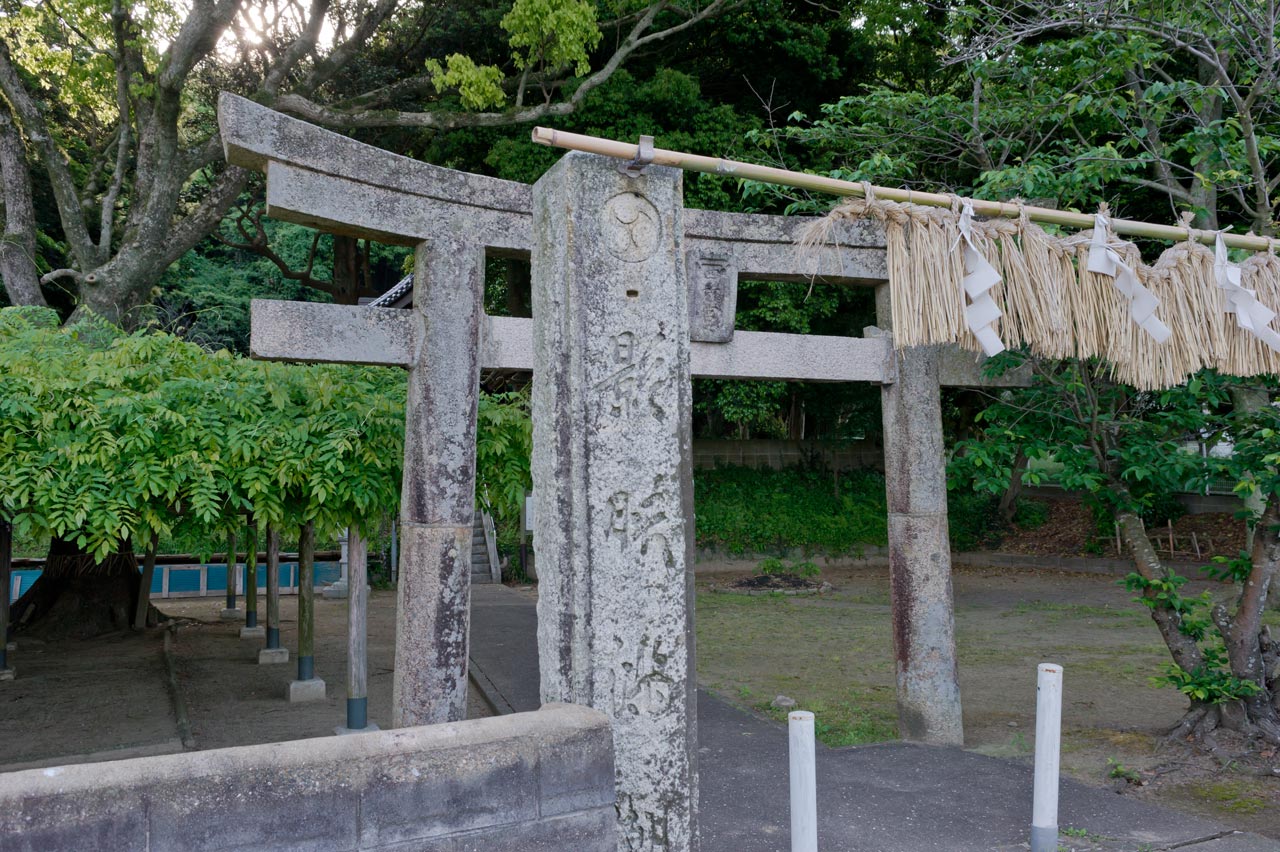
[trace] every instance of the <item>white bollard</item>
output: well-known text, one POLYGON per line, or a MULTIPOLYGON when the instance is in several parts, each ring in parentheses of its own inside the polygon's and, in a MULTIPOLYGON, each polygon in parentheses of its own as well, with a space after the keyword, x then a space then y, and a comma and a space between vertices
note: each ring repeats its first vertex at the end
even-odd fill
POLYGON ((790 788, 791 852, 817 852, 817 817, 814 713, 804 711, 794 711, 789 713, 790 788))
POLYGON ((1062 690, 1062 666, 1043 662, 1038 668, 1037 699, 1031 852, 1056 852, 1058 845, 1058 807, 1062 690))

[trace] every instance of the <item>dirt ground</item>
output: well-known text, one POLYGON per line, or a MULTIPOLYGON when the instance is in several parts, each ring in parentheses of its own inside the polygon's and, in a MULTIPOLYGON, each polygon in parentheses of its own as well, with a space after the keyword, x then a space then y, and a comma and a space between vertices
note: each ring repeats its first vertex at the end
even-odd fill
MULTIPOLYGON (((296 597, 281 598, 282 645, 291 651, 288 664, 258 665, 257 658, 261 640, 241 640, 238 635, 239 625, 229 626, 217 618, 224 604, 220 598, 188 599, 161 607, 168 615, 184 619, 175 647, 179 679, 186 701, 196 746, 202 749, 332 735, 336 726, 345 724, 347 601, 316 598, 315 675, 326 682, 326 701, 290 705, 285 699, 289 683, 296 678, 296 597)), ((385 730, 391 723, 396 593, 389 591, 373 591, 368 608, 368 654, 369 720, 385 730)), ((468 709, 470 719, 492 714, 473 688, 468 709)))
MULTIPOLYGON (((1246 746, 1222 736, 1223 760, 1162 739, 1188 705, 1176 690, 1149 682, 1170 660, 1147 613, 1112 577, 974 569, 958 569, 954 576, 958 659, 967 748, 997 756, 1029 759, 1033 752, 1037 663, 1053 661, 1064 666, 1063 771, 1079 780, 1229 822, 1280 839, 1280 756, 1267 752, 1239 759, 1246 746)), ((718 591, 754 564, 720 563, 698 577, 697 660, 700 681, 731 700, 782 720, 785 714, 768 706, 779 693, 816 712, 820 738, 832 745, 847 745, 894 738, 896 725, 887 569, 823 568, 822 577, 836 588, 823 596, 749 596, 718 591)))
MULTIPOLYGON (((1034 744, 1035 666, 1044 660, 1065 667, 1063 770, 1081 780, 1280 838, 1280 777, 1258 777, 1280 767, 1280 757, 1265 752, 1248 760, 1233 759, 1240 745, 1224 738, 1221 761, 1178 744, 1162 745, 1160 734, 1178 719, 1186 703, 1176 691, 1148 683, 1169 659, 1148 617, 1112 577, 963 569, 954 574, 960 676, 967 747, 992 755, 1029 759, 1034 744)), ((817 712, 820 736, 833 745, 891 739, 895 734, 894 691, 887 570, 824 566, 822 577, 836 588, 820 596, 748 596, 715 591, 731 578, 754 570, 754 563, 698 565, 697 662, 700 682, 736 703, 777 716, 767 705, 780 693, 817 712)), ((162 630, 58 645, 23 644, 12 656, 19 680, 0 685, 0 771, 23 765, 180 750, 181 745, 161 651, 162 630)), ((292 706, 283 699, 296 670, 296 598, 283 600, 283 644, 292 651, 288 665, 258 666, 258 641, 238 639, 238 625, 220 621, 221 598, 163 601, 160 609, 181 621, 174 645, 179 688, 188 710, 195 746, 199 749, 327 735, 345 719, 345 601, 317 600, 316 670, 327 683, 326 701, 292 706)), ((391 698, 395 595, 377 590, 369 608, 370 720, 386 728, 391 698)), ((470 714, 487 715, 489 710, 473 691, 470 714)))
MULTIPOLYGON (((1048 516, 1042 525, 1027 529, 1006 531, 994 548, 998 552, 1068 557, 1091 556, 1122 558, 1125 554, 1112 534, 1099 537, 1096 523, 1089 508, 1078 498, 1038 498, 1032 501, 1045 506, 1048 516)), ((1207 562, 1214 556, 1234 557, 1245 545, 1246 525, 1231 513, 1186 514, 1171 523, 1149 525, 1147 532, 1161 556, 1172 555, 1176 561, 1193 562, 1199 560, 1207 562)))
POLYGON ((79 763, 182 751, 162 653, 162 635, 154 630, 146 634, 119 634, 88 640, 51 644, 20 637, 17 649, 9 653, 9 663, 17 670, 16 680, 0 683, 0 771, 67 762, 63 758, 74 755, 79 763))

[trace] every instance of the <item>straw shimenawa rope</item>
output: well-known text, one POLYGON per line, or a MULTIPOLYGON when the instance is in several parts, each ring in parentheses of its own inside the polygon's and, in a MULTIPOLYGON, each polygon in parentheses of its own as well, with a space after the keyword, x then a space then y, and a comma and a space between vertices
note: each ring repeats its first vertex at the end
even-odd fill
POLYGON ((987 341, 989 352, 1003 345, 1024 345, 1043 357, 1100 357, 1110 362, 1117 378, 1147 390, 1176 385, 1204 366, 1243 376, 1280 372, 1280 333, 1264 320, 1280 303, 1280 268, 1274 239, 1191 230, 1188 223, 1164 225, 976 199, 967 202, 978 213, 996 218, 973 222, 968 231, 974 250, 985 256, 1003 280, 988 291, 990 274, 976 276, 977 299, 990 294, 999 315, 989 326, 977 322, 996 313, 987 305, 969 304, 964 289, 966 244, 961 248, 959 224, 963 201, 954 196, 892 188, 654 147, 538 127, 531 132, 535 143, 706 173, 733 176, 851 199, 810 228, 800 248, 810 251, 827 242, 834 222, 845 217, 878 219, 885 227, 896 346, 954 342, 971 349, 983 349, 969 327, 969 310, 979 331, 994 329, 1002 342, 987 341), (1237 267, 1230 263, 1226 285, 1219 282, 1220 268, 1200 243, 1207 242, 1258 253, 1237 267), (1177 242, 1152 266, 1145 266, 1135 245, 1112 238, 1117 233, 1177 242), (1068 229, 1087 229, 1065 237, 1048 234, 1037 222, 1068 229), (1106 230, 1093 245, 1090 221, 1106 230))
MULTIPOLYGON (((1106 244, 1135 274, 1138 283, 1159 300, 1155 316, 1173 332, 1162 344, 1133 320, 1131 298, 1120 291, 1115 278, 1088 269, 1093 230, 1062 236, 1050 235, 1024 213, 1015 219, 973 220, 972 233, 976 248, 992 263, 1003 279, 990 293, 1004 314, 993 326, 1006 346, 1025 346, 1034 354, 1048 358, 1102 358, 1110 364, 1116 379, 1147 391, 1176 386, 1206 366, 1238 377, 1280 373, 1280 354, 1236 323, 1215 274, 1214 251, 1202 243, 1207 233, 1191 229, 1189 216, 1181 224, 1189 238, 1166 249, 1153 266, 1144 265, 1138 247, 1108 234, 1106 244)), ((880 199, 869 184, 863 184, 863 198, 850 198, 809 227, 800 241, 800 252, 812 256, 819 247, 832 243, 834 225, 842 219, 872 218, 884 225, 895 345, 900 348, 945 343, 982 351, 965 322, 964 266, 959 246, 959 198, 950 209, 880 199)), ((1241 264, 1241 286, 1255 291, 1258 302, 1274 310, 1280 307, 1280 260, 1273 251, 1256 253, 1241 264)))

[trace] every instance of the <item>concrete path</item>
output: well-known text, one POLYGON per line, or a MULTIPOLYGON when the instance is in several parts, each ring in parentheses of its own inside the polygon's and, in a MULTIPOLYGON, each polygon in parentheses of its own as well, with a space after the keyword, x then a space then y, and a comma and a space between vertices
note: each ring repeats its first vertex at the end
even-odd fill
MULTIPOLYGON (((836 750, 818 746, 820 848, 825 852, 979 852, 1026 849, 1031 801, 1031 765, 988 757, 956 749, 890 743, 836 750)), ((782 726, 737 709, 703 690, 699 694, 699 766, 701 785, 702 852, 780 852, 789 848, 787 734, 782 726)), ((1060 790, 1060 825, 1088 832, 1086 837, 1062 836, 1062 849, 1126 852, 1278 852, 1280 843, 1065 779, 1060 790)), ((531 597, 505 586, 472 586, 471 665, 475 684, 498 712, 533 710, 539 706, 535 603, 531 597)))

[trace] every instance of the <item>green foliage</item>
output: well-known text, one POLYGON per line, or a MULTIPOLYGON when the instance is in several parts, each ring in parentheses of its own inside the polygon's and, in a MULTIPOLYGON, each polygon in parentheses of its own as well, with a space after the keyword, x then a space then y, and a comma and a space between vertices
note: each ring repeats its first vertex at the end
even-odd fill
POLYGON ((584 0, 515 0, 510 11, 503 18, 500 26, 510 34, 509 43, 513 50, 513 58, 517 68, 543 67, 554 69, 569 67, 580 77, 590 70, 589 51, 600 43, 602 35, 597 25, 597 12, 595 4, 584 0))
POLYGON ((1044 502, 1024 499, 1019 501, 1014 513, 1014 524, 1022 530, 1035 530, 1045 525, 1049 519, 1049 506, 1044 502))
POLYGON ((432 79, 432 83, 437 92, 441 93, 449 89, 457 89, 463 106, 469 109, 478 110, 503 105, 506 96, 502 89, 503 74, 499 67, 487 65, 477 65, 472 58, 457 53, 446 56, 445 66, 435 59, 427 59, 425 66, 432 79))
POLYGON ((1130 572, 1121 582, 1127 590, 1141 592, 1143 596, 1133 599, 1151 609, 1168 609, 1180 614, 1179 630, 1185 635, 1198 641, 1205 639, 1212 624, 1207 612, 1213 602, 1211 594, 1207 591, 1196 597, 1188 598, 1181 595, 1179 590, 1188 582, 1188 578, 1167 570, 1162 576, 1149 579, 1136 572, 1130 572))
POLYGON ((1155 684, 1173 686, 1194 701, 1201 703, 1216 704, 1242 699, 1260 692, 1262 688, 1254 681, 1237 677, 1231 674, 1223 653, 1205 654, 1214 658, 1189 673, 1173 663, 1167 665, 1164 674, 1152 679, 1155 684))
POLYGON ((1212 579, 1219 581, 1227 581, 1237 583, 1244 583, 1248 578, 1253 568, 1251 556, 1248 551, 1241 550, 1235 558, 1220 556, 1212 557, 1212 565, 1204 566, 1201 570, 1212 579))
POLYGON ((494 516, 499 532, 508 542, 518 536, 521 509, 525 494, 532 486, 530 467, 532 448, 532 434, 529 393, 525 391, 481 395, 478 408, 477 437, 477 495, 494 516))
POLYGON ((961 489, 948 490, 948 522, 952 549, 959 551, 971 551, 980 549, 998 539, 999 525, 998 501, 995 497, 961 489))
POLYGON ((1126 766, 1112 758, 1107 758, 1108 777, 1117 780, 1123 780, 1133 783, 1137 783, 1141 781, 1141 777, 1138 772, 1126 766))
POLYGON ((1258 693, 1262 687, 1254 681, 1238 677, 1232 673, 1220 635, 1214 630, 1209 611, 1214 603, 1212 594, 1207 591, 1198 596, 1187 598, 1179 590, 1188 582, 1187 578, 1167 570, 1162 577, 1149 579, 1136 572, 1129 573, 1121 582, 1129 590, 1143 593, 1134 600, 1153 610, 1164 609, 1178 613, 1178 628, 1181 633, 1199 643, 1204 663, 1189 671, 1174 663, 1167 664, 1162 675, 1151 678, 1154 684, 1172 686, 1196 702, 1214 704, 1240 699, 1258 693))
MULTIPOLYGON (((1273 200, 1258 201, 1250 192, 1270 178, 1280 137, 1280 111, 1275 108, 1280 81, 1267 69, 1269 36, 1257 37, 1245 12, 1214 14, 1195 7, 1148 3, 1126 4, 1122 16, 1135 22, 1089 20, 1071 7, 1046 3, 1024 4, 1008 17, 984 15, 980 5, 933 6, 874 2, 864 25, 878 45, 905 43, 912 28, 919 32, 921 53, 896 66, 910 81, 893 80, 881 69, 879 81, 848 91, 813 114, 793 113, 788 124, 765 134, 776 146, 803 147, 808 170, 852 180, 943 189, 994 199, 1051 199, 1062 209, 1091 209, 1106 200, 1117 213, 1135 218, 1167 218, 1170 205, 1190 210, 1208 224, 1226 218, 1227 208, 1260 228, 1270 225, 1273 200), (1190 44, 1200 51, 1225 42, 1236 46, 1219 54, 1222 71, 1211 79, 1201 73, 1190 44), (1041 35, 1029 39, 1001 29, 1026 16, 1025 29, 1041 35), (938 66, 946 53, 965 57, 945 69, 938 66)), ((756 196, 786 198, 794 209, 810 209, 828 202, 756 185, 756 196)))
POLYGON ((66 329, 30 320, 31 312, 8 309, 0 313, 0 506, 23 536, 50 535, 71 539, 99 560, 126 544, 140 549, 157 536, 211 542, 211 533, 235 527, 245 512, 262 524, 293 525, 312 520, 324 536, 396 502, 403 431, 403 380, 392 370, 349 367, 300 367, 255 362, 205 350, 164 333, 125 333, 93 319, 66 329))
POLYGON ((829 474, 798 470, 755 470, 742 467, 695 471, 695 512, 698 544, 734 554, 771 552, 795 548, 835 555, 859 552, 864 544, 883 545, 887 540, 887 513, 883 477, 873 472, 858 472, 842 475, 838 493, 829 474))
MULTIPOLYGON (((222 547, 226 531, 238 528, 244 517, 286 528, 313 520, 320 536, 332 535, 349 524, 365 528, 398 506, 403 452, 405 381, 401 370, 340 365, 300 366, 251 361, 225 352, 211 353, 166 333, 143 331, 127 334, 96 319, 60 329, 52 310, 28 308, 0 309, 0 512, 13 518, 18 540, 31 541, 50 536, 69 538, 100 560, 125 545, 139 550, 155 539, 199 553, 222 547)), ((517 524, 519 502, 529 481, 530 436, 527 395, 504 394, 480 398, 477 443, 478 483, 501 522, 517 524)))
POLYGON ((819 576, 821 572, 820 568, 813 562, 807 560, 790 563, 776 556, 770 556, 762 560, 757 567, 758 573, 767 576, 790 575, 805 578, 813 578, 819 576))

